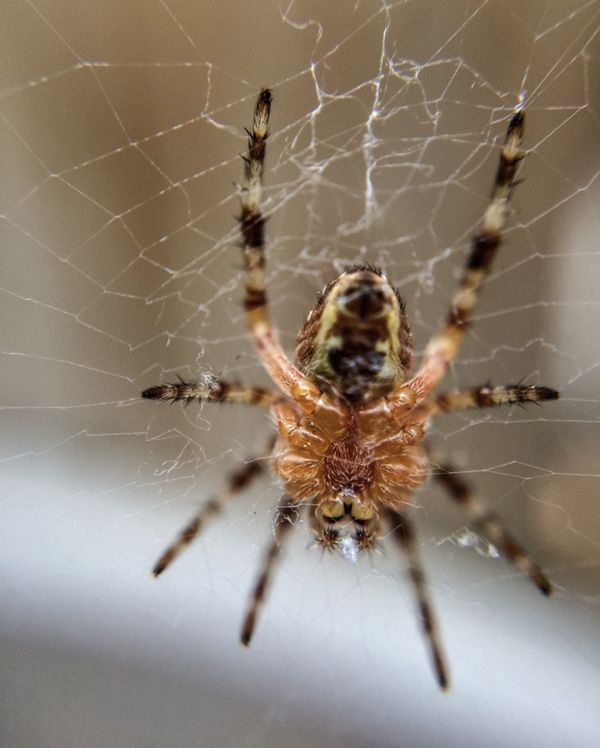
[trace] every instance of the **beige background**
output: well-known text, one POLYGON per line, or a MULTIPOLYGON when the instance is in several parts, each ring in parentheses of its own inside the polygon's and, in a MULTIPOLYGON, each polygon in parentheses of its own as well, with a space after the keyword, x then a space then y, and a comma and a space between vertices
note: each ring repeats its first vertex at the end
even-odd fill
POLYGON ((598 135, 598 2, 206 2, 35 2, 5 4, 1 51, 2 224, 2 530, 2 745, 11 746, 305 745, 307 738, 332 746, 597 744, 599 556, 598 405, 598 135), (272 312, 288 351, 318 289, 347 264, 366 260, 382 265, 406 298, 419 354, 443 314, 488 194, 506 121, 522 90, 529 97, 524 182, 516 193, 506 243, 477 313, 476 324, 448 386, 531 381, 558 387, 564 398, 541 409, 471 413, 437 422, 433 441, 454 458, 551 575, 558 594, 546 602, 508 566, 457 545, 465 521, 432 486, 415 497, 415 511, 455 686, 449 697, 437 694, 401 564, 392 549, 357 566, 303 550, 310 536, 302 526, 294 538, 249 653, 237 646, 239 622, 278 488, 266 479, 228 511, 159 583, 147 573, 159 552, 231 465, 260 448, 269 434, 269 417, 237 407, 167 408, 139 400, 140 389, 179 374, 191 380, 204 370, 251 383, 267 382, 244 335, 235 186, 256 91, 272 85, 275 97, 267 167, 268 257, 272 312))

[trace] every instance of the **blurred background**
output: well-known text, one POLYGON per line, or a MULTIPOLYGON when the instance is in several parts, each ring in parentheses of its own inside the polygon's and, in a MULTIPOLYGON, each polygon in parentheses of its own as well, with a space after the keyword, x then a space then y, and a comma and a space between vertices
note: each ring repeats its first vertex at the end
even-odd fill
POLYGON ((501 0, 319 2, 315 0, 78 2, 6 0, 0 48, 1 155, 2 447, 0 738, 3 746, 301 746, 311 739, 324 746, 592 746, 600 743, 596 712, 600 694, 598 620, 600 597, 599 346, 599 3, 501 0), (256 93, 267 84, 274 92, 265 192, 271 313, 288 352, 318 290, 349 263, 371 261, 384 268, 406 299, 418 357, 443 316, 489 193, 511 109, 526 94, 528 154, 513 202, 505 242, 476 314, 476 323, 445 387, 527 382, 560 388, 562 400, 541 407, 466 413, 437 420, 431 439, 439 453, 451 457, 550 575, 557 593, 547 601, 510 566, 466 532, 465 519, 431 483, 415 496, 413 510, 452 675, 450 694, 437 692, 401 559, 392 547, 356 565, 306 549, 310 536, 304 524, 294 533, 249 652, 238 645, 239 626, 279 489, 268 477, 235 502, 158 582, 149 573, 156 558, 201 502, 218 490, 231 467, 259 451, 273 428, 268 414, 240 406, 168 407, 139 399, 141 389, 179 376, 192 381, 205 372, 248 383, 268 384, 244 332, 236 191, 256 93))

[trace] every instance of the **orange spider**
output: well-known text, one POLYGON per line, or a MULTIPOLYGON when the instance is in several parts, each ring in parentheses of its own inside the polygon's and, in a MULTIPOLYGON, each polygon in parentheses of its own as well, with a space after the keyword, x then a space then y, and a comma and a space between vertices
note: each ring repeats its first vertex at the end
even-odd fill
MULTIPOLYGON (((264 279, 264 220, 260 208, 265 148, 272 96, 267 88, 259 94, 248 142, 240 221, 245 269, 245 306, 249 331, 260 359, 280 392, 244 387, 206 375, 201 383, 162 384, 145 390, 142 397, 164 401, 204 401, 253 403, 270 408, 278 424, 278 435, 272 454, 272 465, 285 491, 275 513, 274 537, 266 553, 242 628, 241 641, 249 644, 284 534, 292 527, 301 509, 307 507, 316 542, 328 549, 339 549, 349 559, 374 546, 382 532, 390 533, 405 552, 439 686, 448 687, 448 675, 418 553, 414 530, 406 512, 411 492, 433 474, 467 512, 472 523, 547 595, 552 591, 548 579, 448 465, 432 465, 422 442, 432 416, 441 412, 558 399, 555 389, 533 385, 483 386, 432 397, 432 393, 455 358, 468 328, 479 292, 500 243, 509 200, 523 153, 520 149, 525 119, 521 106, 511 115, 490 201, 442 330, 427 345, 422 365, 411 379, 412 342, 403 299, 379 269, 365 265, 352 267, 327 285, 299 334, 294 364, 287 358, 269 322, 264 279)), ((256 459, 232 474, 227 492, 205 504, 153 567, 157 577, 196 536, 207 518, 219 512, 224 502, 243 488, 261 471, 256 459)))

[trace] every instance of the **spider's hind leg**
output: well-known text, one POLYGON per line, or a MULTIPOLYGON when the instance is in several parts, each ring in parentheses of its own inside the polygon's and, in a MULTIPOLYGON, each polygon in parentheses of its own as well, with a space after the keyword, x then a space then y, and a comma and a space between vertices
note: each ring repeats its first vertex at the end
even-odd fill
POLYGON ((318 388, 297 369, 286 356, 269 319, 268 299, 265 282, 265 221, 261 207, 265 155, 272 96, 270 90, 265 88, 260 91, 256 104, 251 129, 246 131, 248 135, 248 150, 244 160, 244 178, 240 194, 241 202, 240 228, 242 240, 245 282, 244 304, 248 329, 259 357, 274 382, 282 392, 296 401, 307 412, 313 412, 320 395, 318 388))
POLYGON ((440 464, 435 467, 433 475, 447 490, 451 498, 458 504, 465 509, 475 529, 479 531, 531 580, 544 595, 549 596, 553 590, 550 582, 538 566, 531 560, 526 552, 501 525, 496 515, 483 504, 474 494, 469 486, 452 466, 448 464, 440 464))
POLYGON ((472 318, 483 284, 489 273, 501 241, 507 215, 509 201, 516 184, 519 166, 525 154, 521 149, 524 129, 525 114, 520 103, 509 122, 504 145, 501 151, 490 200, 484 214, 480 229, 471 239, 471 250, 457 289, 454 295, 442 330, 428 343, 421 368, 408 384, 417 392, 419 400, 423 399, 441 380, 450 364, 457 356, 472 318))

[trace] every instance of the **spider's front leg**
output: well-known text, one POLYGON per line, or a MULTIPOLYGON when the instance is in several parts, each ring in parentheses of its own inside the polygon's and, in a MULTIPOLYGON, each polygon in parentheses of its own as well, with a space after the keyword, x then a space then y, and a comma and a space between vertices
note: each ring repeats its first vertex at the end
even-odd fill
POLYGON ((281 555, 283 541, 296 522, 300 510, 297 504, 284 494, 276 508, 273 531, 274 537, 265 551, 261 569, 252 591, 248 610, 243 622, 241 636, 241 643, 245 646, 249 646, 254 630, 258 614, 264 602, 275 564, 281 555))
POLYGON ((271 326, 268 315, 268 304, 265 283, 264 231, 265 221, 261 211, 262 186, 270 110, 272 98, 270 89, 262 89, 258 97, 251 130, 247 130, 248 138, 248 153, 245 157, 244 181, 241 192, 241 208, 240 225, 243 243, 243 253, 245 273, 245 294, 244 303, 249 331, 260 359, 273 380, 283 393, 297 401, 306 412, 313 411, 320 395, 318 388, 299 371, 287 358, 271 326))
POLYGON ((246 489, 262 472, 265 460, 272 450, 275 441, 271 438, 267 448, 262 456, 256 457, 241 465, 230 473, 226 489, 216 496, 205 502, 163 553, 153 567, 153 575, 157 577, 189 546, 202 530, 207 522, 222 511, 225 504, 231 499, 246 489))
POLYGON ((502 526, 496 515, 483 504, 475 495, 469 486, 452 466, 447 464, 439 464, 434 470, 433 475, 446 489, 452 499, 466 511, 474 527, 505 555, 507 559, 528 576, 540 591, 546 596, 550 595, 552 591, 552 585, 540 568, 532 561, 527 553, 502 526))
POLYGON ((484 215, 480 231, 472 239, 471 250, 458 288, 454 296, 442 331, 428 343, 421 368, 408 384, 415 392, 420 403, 439 382, 458 353, 471 319, 483 283, 489 272, 501 240, 506 218, 509 199, 515 185, 519 164, 524 156, 521 146, 524 128, 524 111, 518 106, 510 120, 504 145, 501 152, 490 203, 484 215))
POLYGON ((428 640, 432 659, 438 682, 441 688, 445 691, 449 686, 448 673, 437 629, 437 624, 431 603, 427 591, 425 574, 420 561, 415 533, 412 523, 405 514, 389 509, 388 513, 392 536, 401 547, 408 562, 410 578, 417 598, 417 602, 423 630, 428 640))

